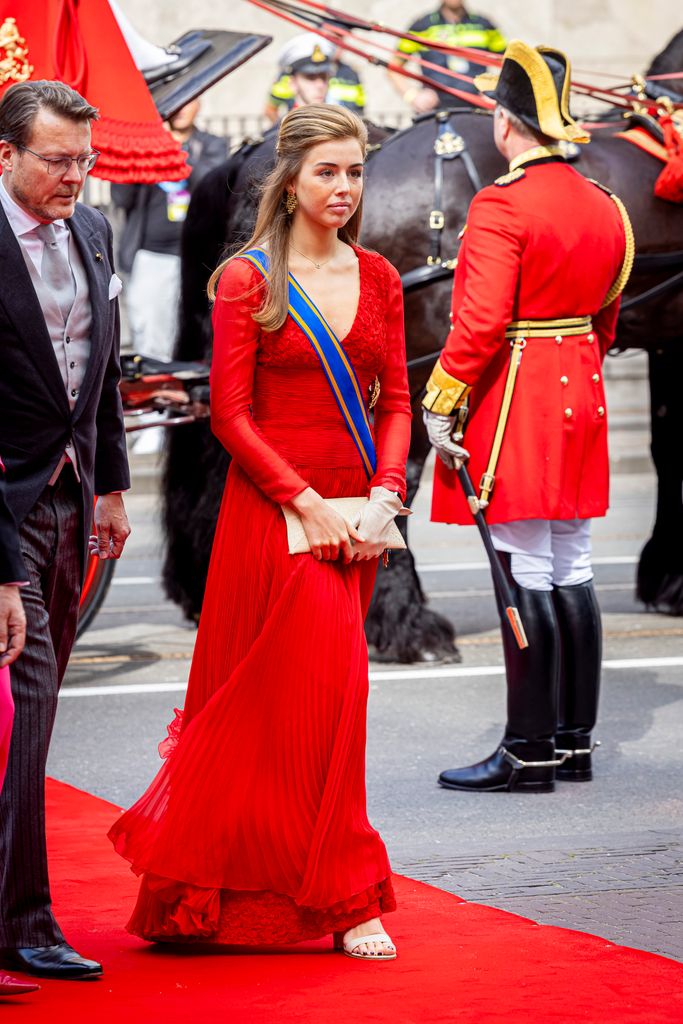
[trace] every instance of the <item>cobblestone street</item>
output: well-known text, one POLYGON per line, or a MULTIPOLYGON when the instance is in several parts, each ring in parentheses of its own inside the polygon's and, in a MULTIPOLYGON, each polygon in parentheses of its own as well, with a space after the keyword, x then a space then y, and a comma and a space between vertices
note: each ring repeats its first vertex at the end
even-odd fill
POLYGON ((545 924, 591 932, 610 940, 683 960, 683 831, 654 831, 621 836, 619 843, 606 844, 604 836, 559 838, 540 849, 523 847, 499 852, 464 854, 454 858, 401 863, 395 867, 413 878, 431 883, 474 902, 495 906, 545 924))

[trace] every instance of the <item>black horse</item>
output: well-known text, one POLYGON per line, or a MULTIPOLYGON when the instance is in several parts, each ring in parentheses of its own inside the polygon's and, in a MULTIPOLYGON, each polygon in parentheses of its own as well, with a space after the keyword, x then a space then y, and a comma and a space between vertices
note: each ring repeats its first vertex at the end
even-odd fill
MULTIPOLYGON (((428 115, 403 132, 383 138, 368 162, 362 242, 386 255, 403 275, 406 292, 406 326, 411 394, 416 412, 424 384, 448 329, 451 274, 437 259, 454 256, 474 191, 492 181, 506 169, 493 144, 490 116, 466 110, 440 116, 428 115), (446 211, 443 228, 433 210, 446 211)), ((618 348, 646 348, 650 357, 654 459, 659 482, 656 524, 639 566, 639 594, 649 605, 675 613, 683 613, 683 558, 679 541, 683 519, 681 502, 680 407, 676 393, 683 366, 683 289, 655 291, 683 262, 683 208, 653 198, 653 186, 662 164, 616 136, 617 126, 597 130, 590 145, 581 151, 576 168, 611 188, 624 200, 633 220, 639 260, 627 292, 617 338, 618 348), (634 301, 654 288, 655 292, 648 301, 634 301)), ((254 220, 259 184, 274 158, 275 131, 256 144, 245 146, 231 160, 205 177, 193 199, 187 219, 183 250, 183 299, 177 358, 194 359, 210 356, 211 332, 205 289, 208 276, 225 249, 234 249, 249 236, 254 220)), ((163 576, 168 595, 182 606, 188 617, 196 617, 200 609, 213 532, 229 458, 203 424, 171 434, 165 481, 165 520, 168 544, 163 576)), ((410 551, 393 559, 391 571, 380 574, 365 629, 377 657, 399 661, 457 657, 452 625, 427 607, 410 551)), ((420 417, 416 414, 408 468, 409 502, 417 489, 428 448, 420 417)), ((683 68, 683 32, 678 35, 657 60, 660 72, 683 68)))

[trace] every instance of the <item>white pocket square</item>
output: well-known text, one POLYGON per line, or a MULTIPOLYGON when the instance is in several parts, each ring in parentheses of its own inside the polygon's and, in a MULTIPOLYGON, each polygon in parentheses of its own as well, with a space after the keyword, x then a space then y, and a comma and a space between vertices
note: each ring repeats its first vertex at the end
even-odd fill
POLYGON ((122 290, 123 284, 117 274, 113 274, 109 281, 108 296, 109 300, 116 298, 122 290))

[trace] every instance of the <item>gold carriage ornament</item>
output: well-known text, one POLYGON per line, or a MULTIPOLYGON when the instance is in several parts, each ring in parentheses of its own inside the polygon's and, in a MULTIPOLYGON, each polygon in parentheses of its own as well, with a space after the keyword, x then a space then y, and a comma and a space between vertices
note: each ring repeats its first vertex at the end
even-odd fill
POLYGON ((28 60, 29 52, 24 38, 20 34, 14 17, 7 17, 0 27, 0 85, 10 82, 23 82, 29 78, 34 69, 28 60))

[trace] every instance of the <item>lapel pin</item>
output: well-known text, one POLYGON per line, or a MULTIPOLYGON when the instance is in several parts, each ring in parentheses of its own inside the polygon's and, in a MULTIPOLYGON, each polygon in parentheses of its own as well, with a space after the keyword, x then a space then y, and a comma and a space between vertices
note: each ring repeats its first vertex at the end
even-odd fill
POLYGON ((102 254, 98 251, 96 251, 95 254, 95 259, 99 262, 100 262, 104 259, 103 258, 102 254))

